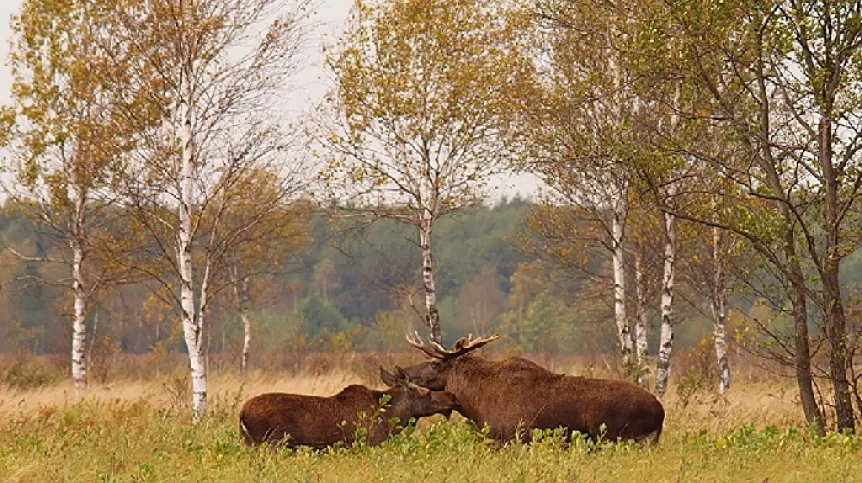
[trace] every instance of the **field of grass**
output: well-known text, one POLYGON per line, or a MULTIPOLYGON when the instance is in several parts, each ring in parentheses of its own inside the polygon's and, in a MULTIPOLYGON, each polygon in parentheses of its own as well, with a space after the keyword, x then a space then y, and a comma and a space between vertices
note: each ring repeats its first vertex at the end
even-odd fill
POLYGON ((335 393, 348 383, 371 382, 351 373, 336 370, 322 376, 253 373, 245 382, 235 374, 216 375, 211 379, 210 415, 199 425, 191 425, 186 407, 187 387, 183 378, 166 377, 137 381, 117 381, 92 387, 87 397, 78 401, 67 381, 28 389, 0 389, 0 481, 18 482, 103 481, 207 481, 352 482, 369 481, 474 482, 530 481, 567 482, 814 482, 862 481, 862 438, 833 434, 820 439, 802 427, 791 383, 740 381, 726 399, 701 392, 682 401, 673 388, 665 402, 668 416, 660 445, 651 447, 599 444, 597 448, 582 442, 565 446, 552 436, 531 445, 512 444, 499 449, 457 415, 448 421, 440 416, 423 420, 414 431, 408 430, 377 448, 357 446, 320 452, 245 448, 240 445, 237 429, 237 412, 243 401, 254 394, 272 390, 325 395, 335 393))

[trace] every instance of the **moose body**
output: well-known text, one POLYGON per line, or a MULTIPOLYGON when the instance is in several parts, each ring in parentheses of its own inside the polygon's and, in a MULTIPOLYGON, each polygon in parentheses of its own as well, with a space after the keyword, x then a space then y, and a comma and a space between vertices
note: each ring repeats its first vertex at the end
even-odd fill
POLYGON ((446 390, 457 398, 460 406, 457 410, 481 427, 487 424, 490 431, 489 436, 501 442, 513 439, 520 430, 523 439, 528 440, 532 429, 552 429, 562 427, 569 433, 577 431, 593 439, 649 441, 657 442, 662 430, 665 414, 662 405, 652 394, 629 382, 616 380, 587 378, 553 373, 526 359, 512 358, 498 363, 465 353, 497 338, 472 343, 463 339, 456 342, 455 350, 447 351, 437 346, 437 350, 432 351, 417 343, 410 341, 436 360, 415 365, 403 369, 413 382, 433 390, 446 390))
POLYGON ((245 445, 255 445, 264 443, 281 444, 289 447, 308 446, 315 448, 324 448, 338 442, 351 443, 355 441, 357 427, 361 426, 366 429, 367 445, 378 445, 391 435, 399 432, 411 417, 418 418, 440 413, 448 415, 457 405, 457 401, 450 393, 430 390, 411 384, 401 372, 398 376, 384 375, 384 382, 391 383, 392 387, 383 391, 373 390, 361 385, 350 385, 334 396, 326 397, 278 393, 267 393, 252 398, 245 403, 240 413, 240 429, 245 445), (399 418, 395 424, 391 418, 399 418))

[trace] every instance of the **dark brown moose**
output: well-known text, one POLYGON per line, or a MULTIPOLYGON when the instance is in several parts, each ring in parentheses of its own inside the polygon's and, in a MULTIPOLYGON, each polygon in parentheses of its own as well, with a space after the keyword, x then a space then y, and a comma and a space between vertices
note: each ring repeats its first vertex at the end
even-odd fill
POLYGON ((500 337, 496 335, 474 340, 470 337, 458 339, 450 351, 433 342, 431 347, 426 347, 417 333, 415 338, 407 337, 409 343, 433 360, 404 368, 412 382, 434 390, 444 390, 453 394, 459 402, 458 411, 481 427, 487 424, 490 431, 489 436, 501 443, 513 439, 518 431, 524 441, 529 440, 531 429, 551 429, 562 427, 569 433, 577 431, 595 440, 600 436, 606 440, 634 440, 640 442, 657 442, 661 434, 665 414, 661 403, 650 393, 631 383, 623 381, 580 377, 553 373, 524 358, 510 358, 501 362, 491 361, 469 353, 500 337))
POLYGON ((309 396, 281 393, 267 393, 249 399, 243 406, 240 413, 240 429, 245 445, 257 445, 265 442, 283 444, 289 447, 304 446, 323 448, 339 442, 352 443, 356 438, 358 425, 366 429, 366 442, 370 445, 377 445, 393 434, 399 432, 411 417, 418 418, 440 413, 448 416, 457 406, 457 401, 452 394, 442 391, 432 391, 411 383, 405 373, 396 366, 394 375, 381 368, 381 378, 390 388, 384 391, 373 390, 361 385, 350 385, 334 396, 328 397, 309 396), (398 418, 398 423, 393 422, 393 418, 398 418))

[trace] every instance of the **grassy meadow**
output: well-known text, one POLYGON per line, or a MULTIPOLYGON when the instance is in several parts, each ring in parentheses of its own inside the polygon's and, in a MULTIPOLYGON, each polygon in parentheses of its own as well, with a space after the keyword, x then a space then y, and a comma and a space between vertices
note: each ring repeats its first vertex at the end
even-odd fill
MULTIPOLYGON (((322 375, 309 370, 254 372, 245 379, 230 371, 217 372, 211 377, 210 414, 201 424, 191 425, 187 408, 188 387, 181 371, 144 378, 116 378, 92 385, 86 397, 78 401, 70 382, 62 380, 36 385, 0 385, 0 481, 16 482, 105 481, 143 482, 156 481, 269 481, 290 482, 429 481, 668 482, 721 482, 862 481, 862 438, 833 434, 819 439, 802 426, 792 381, 770 377, 746 377, 741 373, 728 397, 719 397, 702 388, 696 390, 671 388, 665 402, 667 417, 661 443, 651 447, 600 443, 597 447, 580 441, 564 447, 552 434, 531 445, 514 443, 500 449, 459 416, 428 418, 377 448, 358 446, 321 451, 243 448, 239 441, 236 416, 243 401, 254 394, 271 391, 329 395, 354 382, 377 385, 368 372, 335 365, 322 375)), ((566 372, 583 373, 576 366, 566 372)))

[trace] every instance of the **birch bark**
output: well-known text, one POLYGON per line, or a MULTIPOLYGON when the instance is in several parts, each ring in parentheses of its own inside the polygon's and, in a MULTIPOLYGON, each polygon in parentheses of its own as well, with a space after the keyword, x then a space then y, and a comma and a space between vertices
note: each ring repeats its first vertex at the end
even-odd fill
POLYGON ((187 66, 183 72, 181 86, 180 112, 181 176, 178 237, 178 260, 180 280, 180 294, 184 337, 188 352, 192 383, 192 403, 193 419, 196 423, 205 414, 207 407, 207 373, 204 357, 201 318, 196 310, 194 287, 194 270, 192 256, 192 224, 194 196, 194 184, 193 91, 191 79, 191 68, 187 66))
POLYGON ((713 277, 712 300, 712 310, 714 326, 714 342, 717 360, 718 374, 718 389, 720 394, 724 394, 730 387, 730 370, 727 352, 726 328, 727 320, 725 280, 722 264, 723 260, 722 239, 719 228, 713 228, 712 238, 713 252, 713 277))
POLYGON ((669 376, 673 337, 673 307, 675 272, 676 242, 676 217, 669 213, 664 214, 666 237, 664 251, 664 261, 661 303, 661 327, 655 387, 656 394, 661 397, 666 393, 669 376))
POLYGON ((431 340, 442 345, 442 337, 440 325, 440 318, 436 303, 436 285, 433 270, 432 241, 432 219, 430 209, 425 209, 422 221, 420 225, 420 245, 423 263, 422 268, 426 310, 426 324, 428 325, 431 340))
POLYGON ((71 368, 74 385, 79 396, 83 394, 87 387, 86 331, 87 311, 87 290, 83 267, 86 256, 84 244, 85 240, 85 222, 86 196, 80 186, 75 185, 71 188, 74 210, 71 217, 71 222, 69 242, 72 253, 72 278, 74 302, 72 332, 71 368))
MULTIPOLYGON (((660 398, 665 394, 669 377, 673 338, 673 308, 677 235, 676 230, 676 216, 668 212, 664 212, 665 237, 663 276, 661 299, 661 323, 658 358, 656 373, 655 392, 660 398)), ((676 83, 673 99, 674 110, 670 117, 670 128, 672 132, 676 131, 681 121, 682 87, 681 81, 676 83)), ((670 199, 677 193, 676 185, 669 185, 667 194, 670 199)))
POLYGON ((251 322, 248 313, 249 292, 248 281, 247 279, 240 280, 238 262, 234 261, 233 272, 232 274, 233 278, 232 282, 236 305, 243 327, 243 346, 241 358, 241 370, 244 375, 247 375, 249 367, 251 340, 251 322))
POLYGON ((638 253, 635 259, 635 272, 637 317, 635 331, 635 343, 636 351, 638 384, 643 388, 648 389, 650 384, 647 330, 648 332, 648 313, 646 305, 646 291, 644 286, 645 282, 644 279, 642 254, 638 253))
POLYGON ((630 332, 626 304, 626 294, 625 273, 626 269, 624 241, 625 223, 628 212, 627 187, 624 187, 618 194, 613 207, 612 232, 612 253, 614 288, 614 312, 617 329, 618 341, 624 370, 627 374, 631 368, 631 356, 633 343, 630 332))
POLYGON ((438 210, 439 188, 434 179, 430 153, 427 143, 423 143, 420 178, 418 189, 420 215, 419 220, 419 237, 422 260, 422 273, 425 296, 426 314, 426 324, 429 330, 430 340, 442 345, 442 330, 440 324, 440 318, 437 306, 432 247, 432 236, 433 226, 439 214, 438 210))
POLYGON ((243 324, 244 335, 243 342, 241 365, 242 374, 247 375, 249 370, 250 352, 252 338, 251 331, 251 322, 246 309, 242 309, 240 313, 241 320, 243 324))
POLYGON ((87 387, 86 344, 86 321, 87 313, 82 266, 84 258, 83 251, 79 243, 72 242, 73 258, 73 280, 74 306, 71 363, 72 376, 76 390, 79 396, 83 394, 87 387))

